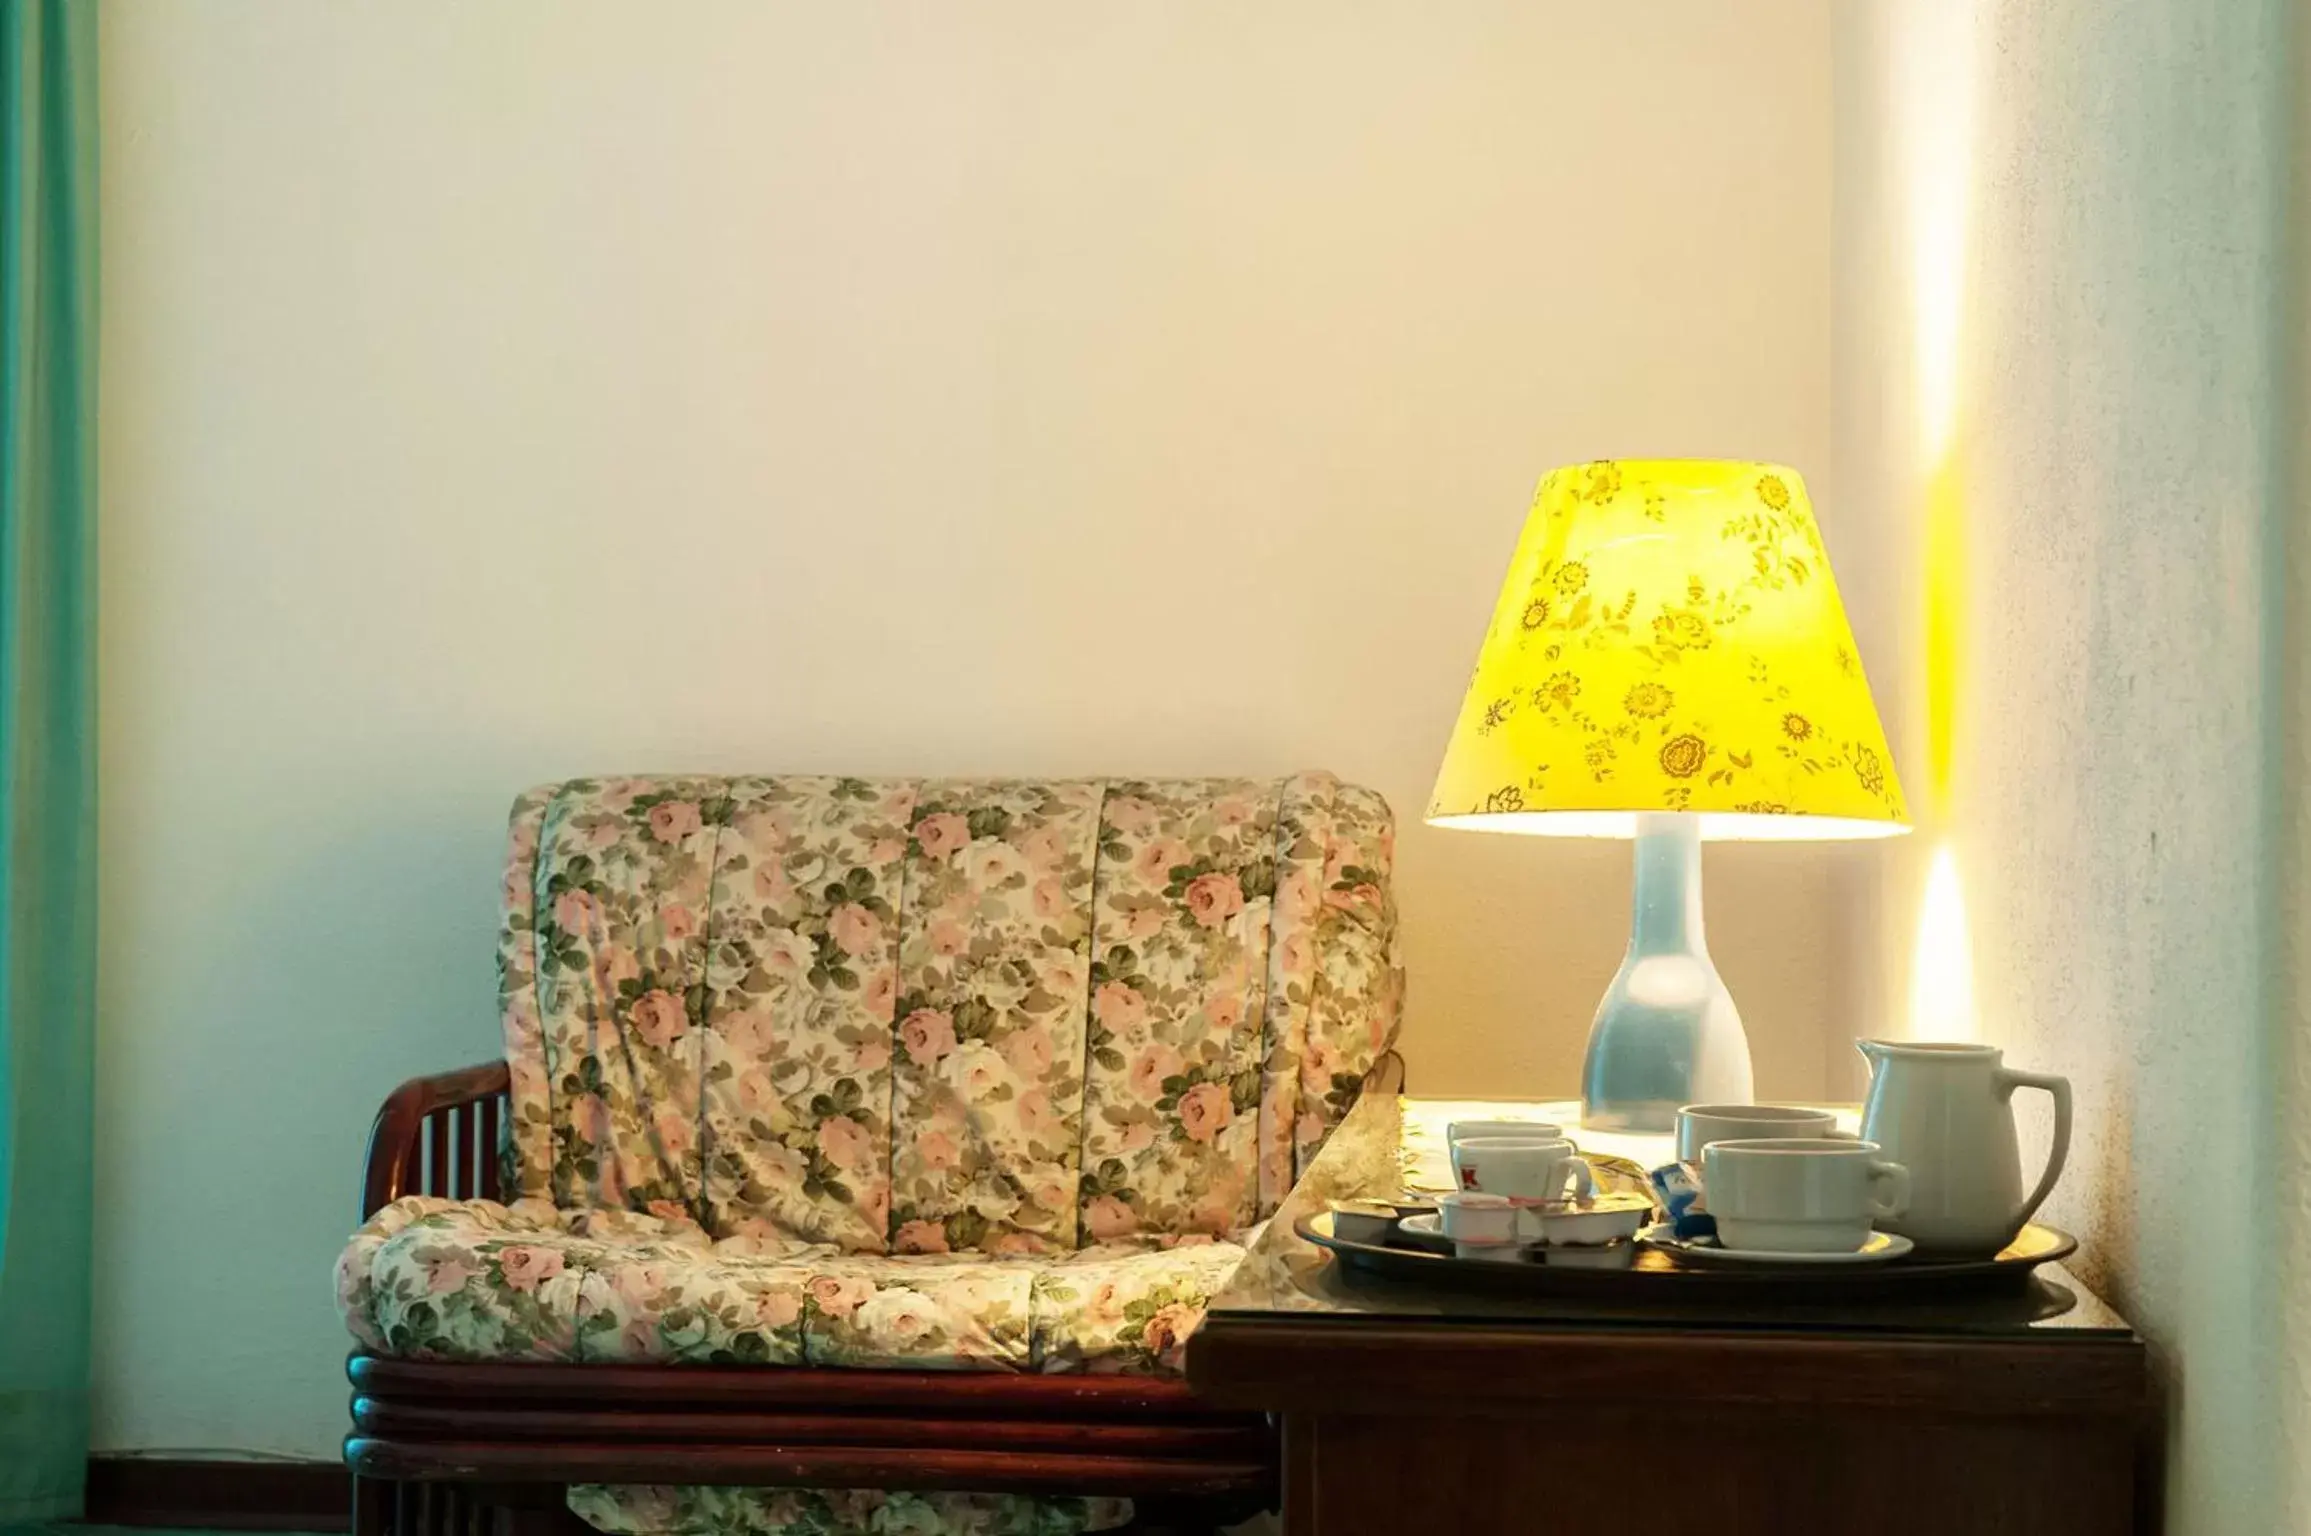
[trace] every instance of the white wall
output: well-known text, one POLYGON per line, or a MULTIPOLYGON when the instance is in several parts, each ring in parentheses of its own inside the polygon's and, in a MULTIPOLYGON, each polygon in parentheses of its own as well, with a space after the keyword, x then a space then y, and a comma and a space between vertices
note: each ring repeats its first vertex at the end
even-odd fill
MULTIPOLYGON (((1932 761, 1924 693, 1937 668, 1956 679, 1947 784, 1912 795, 1925 824, 1861 918, 1883 946, 1878 997, 1899 998, 1907 979, 1923 855, 1952 849, 1969 909, 1981 1032, 2017 1064, 2070 1075, 2078 1119, 2068 1173, 2045 1213, 2085 1241, 2078 1266, 2150 1339, 2173 1419, 2169 1529, 2180 1536, 2311 1531, 2304 1415, 2311 1299, 2274 1244, 2307 1209, 2304 1097, 2270 1070, 2289 1053, 2287 949, 2271 913, 2300 775, 2277 775, 2285 680, 2302 662, 2277 647, 2285 609, 2311 595, 2275 558, 2302 529, 2287 472, 2282 203, 2290 162, 2281 7, 2275 0, 1898 0, 1838 13, 1838 465, 1869 571, 1886 584, 1871 610, 1911 762, 1932 761), (1933 516, 1948 517, 1950 639, 1929 644, 1924 617, 1933 516)), ((2032 1108, 2025 1158, 2044 1145, 2045 1117, 2032 1108)))
MULTIPOLYGON (((493 1053, 489 935, 503 804, 531 780, 616 767, 1033 773, 1336 770, 1383 788, 1401 813, 1414 1082, 1425 1091, 1563 1093, 1625 935, 1623 850, 1412 830, 1535 479, 1565 460, 1636 451, 1778 457, 1815 471, 1833 550, 1844 551, 1829 457, 1829 0, 1591 6, 1316 4, 620 4, 513 4, 186 3, 105 8, 104 801, 99 1447, 227 1446, 329 1455, 345 1415, 326 1271, 353 1212, 366 1119, 393 1082, 493 1053)), ((1712 852, 1714 943, 1750 1021, 1767 1091, 1818 1093, 1840 982, 1824 954, 1835 856, 1798 847, 1712 852)))

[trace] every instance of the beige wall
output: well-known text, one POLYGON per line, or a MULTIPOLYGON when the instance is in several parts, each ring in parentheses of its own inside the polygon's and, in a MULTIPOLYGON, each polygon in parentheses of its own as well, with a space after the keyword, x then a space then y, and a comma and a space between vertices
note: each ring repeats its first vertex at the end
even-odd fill
MULTIPOLYGON (((2277 648, 2285 609, 2311 595, 2275 558, 2301 528, 2288 492, 2281 213, 2289 151, 2280 4, 2190 0, 1903 0, 1838 12, 1838 464, 1866 569, 1887 584, 1872 612, 1908 762, 1932 763, 1928 680, 1955 678, 1947 784, 1916 786, 1922 831, 1856 912, 1883 955, 1875 995, 1898 1001, 1907 985, 1923 857, 1950 848, 1968 905, 1981 1033, 2017 1064, 2070 1075, 2078 1120, 2068 1173, 2045 1213, 2084 1239, 2079 1266, 2150 1338, 2173 1416, 2170 1530, 2181 1536, 2311 1530, 2302 1436, 2311 1304, 2274 1243, 2305 1210, 2303 1096, 2271 1071, 2291 1049, 2279 845, 2303 781, 2276 768, 2293 652, 2277 648), (1930 640, 1925 606, 1938 593, 1953 616, 1945 642, 1930 640)), ((2045 1145, 2045 1115, 2030 1105, 2025 1159, 2045 1145)))
MULTIPOLYGON (((104 975, 98 1444, 331 1451, 345 1411, 327 1269, 350 1221, 366 1117, 397 1079, 493 1053, 489 936, 500 818, 513 790, 543 777, 624 767, 1031 773, 1277 771, 1318 763, 1378 786, 1415 823, 1498 579, 1539 472, 1566 459, 1649 451, 1827 460, 1829 365, 1829 4, 1087 6, 1056 0, 642 8, 601 4, 176 4, 105 8, 104 975)), ((1415 1082, 1433 1091, 1563 1093, 1625 935, 1623 850, 1407 829, 1402 845, 1415 1082)), ((1818 1092, 1839 980, 1823 954, 1832 866, 1818 850, 1762 848, 1711 853, 1716 949, 1751 1021, 1766 1090, 1818 1092)), ((1835 487, 1820 473, 1825 523, 1843 553, 1835 487)))
POLYGON ((2290 188, 2280 276, 2289 312, 2276 332, 2288 350, 2279 364, 2292 411, 2292 432, 2277 457, 2291 511, 2283 516, 2272 548, 2283 585, 2279 611, 2266 633, 2277 649, 2273 680, 2284 712, 2276 736, 2273 833, 2278 866, 2270 934, 2274 1037, 2266 1102, 2270 1122, 2257 1150, 2267 1163, 2259 1190, 2271 1200, 2267 1228, 2274 1253, 2260 1314, 2281 1344, 2272 1360, 2276 1473, 2272 1499, 2276 1520, 2296 1532, 2311 1531, 2311 1350, 2311 92, 2311 29, 2298 16, 2293 22, 2286 94, 2292 98, 2290 188))

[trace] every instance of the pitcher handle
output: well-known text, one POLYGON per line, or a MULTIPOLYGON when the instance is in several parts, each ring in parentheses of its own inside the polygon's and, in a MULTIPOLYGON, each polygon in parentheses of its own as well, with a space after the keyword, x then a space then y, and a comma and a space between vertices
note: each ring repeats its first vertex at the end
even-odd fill
POLYGON ((2064 1168, 2071 1133, 2072 1107, 2069 1081, 2062 1076, 2036 1073, 2002 1067, 1997 1069, 1996 1075, 2004 1095, 2008 1097, 2017 1086, 2047 1091, 2053 1100, 2055 1116, 2051 1147, 2046 1167, 2037 1184, 2011 1219, 2011 1224, 2017 1231, 2033 1217, 2054 1186, 2064 1168))
POLYGON ((1868 1166, 1868 1180, 1873 1187, 1881 1183, 1888 1185, 1888 1192, 1882 1196, 1871 1196, 1869 1203, 1869 1213, 1874 1221, 1888 1221, 1898 1219, 1907 1213, 1913 1185, 1909 1171, 1903 1164, 1872 1160, 1868 1166))

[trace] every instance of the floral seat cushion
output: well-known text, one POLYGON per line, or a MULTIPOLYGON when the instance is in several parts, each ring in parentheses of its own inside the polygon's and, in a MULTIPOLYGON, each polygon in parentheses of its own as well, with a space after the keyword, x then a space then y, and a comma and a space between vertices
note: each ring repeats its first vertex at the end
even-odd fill
POLYGON ((506 1205, 413 1196, 385 1208, 352 1239, 338 1263, 338 1294, 348 1328, 372 1350, 409 1358, 672 1364, 745 1364, 1024 1371, 1177 1373, 1187 1339, 1244 1252, 1233 1242, 1198 1240, 1171 1247, 1108 1245, 1050 1257, 1002 1259, 970 1254, 856 1255, 829 1245, 741 1236, 717 1241, 689 1220, 609 1211, 564 1211, 539 1200, 506 1205))

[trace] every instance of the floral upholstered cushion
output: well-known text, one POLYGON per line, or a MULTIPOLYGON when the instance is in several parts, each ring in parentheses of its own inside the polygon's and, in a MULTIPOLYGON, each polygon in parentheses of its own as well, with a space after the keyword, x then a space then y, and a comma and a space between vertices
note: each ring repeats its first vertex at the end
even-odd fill
POLYGON ((338 1262, 338 1294, 348 1327, 368 1348, 396 1356, 433 1359, 1177 1373, 1186 1339, 1244 1251, 1233 1243, 1202 1241, 1166 1249, 1094 1249, 1048 1258, 996 1259, 974 1255, 852 1255, 831 1246, 743 1236, 716 1241, 686 1219, 601 1211, 562 1211, 538 1200, 507 1205, 417 1196, 396 1201, 358 1232, 338 1262))
POLYGON ((385 1208, 356 1234, 337 1265, 340 1306, 351 1331, 371 1348, 398 1356, 440 1359, 801 1364, 804 1358, 802 1320, 813 1269, 781 1257, 801 1244, 766 1251, 749 1239, 720 1254, 695 1223, 615 1212, 564 1212, 535 1199, 508 1206, 413 1196, 385 1208))
POLYGON ((1117 787, 1104 801, 1095 902, 1088 1043, 1094 1070, 1085 1095, 1081 1182, 1088 1239, 1105 1243, 1139 1232, 1225 1232, 1258 1218, 1258 1145, 1277 846, 1277 791, 1250 781, 1138 782, 1117 787))
POLYGON ((1074 1249, 1078 1233, 1077 1153, 1083 1138, 1087 944, 1102 791, 1098 783, 932 781, 918 795, 897 946, 900 980, 892 1074, 892 1245, 902 1252, 1053 1253, 1074 1249))
POLYGON ((1032 1279, 1033 1357, 1036 1369, 1047 1372, 1083 1371, 1142 1374, 1182 1374, 1187 1340, 1202 1322, 1209 1301, 1225 1284, 1243 1258, 1246 1249, 1233 1242, 1205 1241, 1171 1248, 1137 1251, 1116 1247, 1088 1249, 1038 1269, 1032 1279))
POLYGON ((566 1498, 570 1509, 597 1529, 615 1536, 1070 1536, 1120 1527, 1131 1519, 1129 1500, 988 1494, 751 1488, 726 1486, 572 1485, 566 1498))
POLYGON ((1400 1008, 1389 811, 1378 796, 1315 772, 1280 780, 863 780, 823 776, 577 779, 524 794, 513 813, 500 948, 501 1003, 512 1086, 510 1189, 572 1209, 616 1209, 690 1219, 711 1236, 831 1244, 849 1252, 1062 1254, 1087 1244, 1232 1231, 1271 1212, 1394 1035, 1400 1008))
POLYGON ((805 1351, 811 1364, 895 1368, 1027 1369, 1031 1361, 1031 1263, 967 1254, 853 1256, 831 1255, 811 1283, 811 1309, 805 1324, 805 1351))

